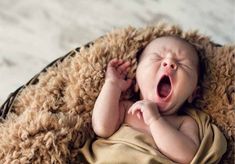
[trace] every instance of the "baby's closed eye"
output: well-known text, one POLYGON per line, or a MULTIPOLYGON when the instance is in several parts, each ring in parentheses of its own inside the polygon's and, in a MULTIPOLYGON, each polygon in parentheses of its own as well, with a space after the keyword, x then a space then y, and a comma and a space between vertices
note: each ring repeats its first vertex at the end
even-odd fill
POLYGON ((190 64, 185 62, 178 62, 178 65, 186 69, 192 70, 192 68, 190 64))

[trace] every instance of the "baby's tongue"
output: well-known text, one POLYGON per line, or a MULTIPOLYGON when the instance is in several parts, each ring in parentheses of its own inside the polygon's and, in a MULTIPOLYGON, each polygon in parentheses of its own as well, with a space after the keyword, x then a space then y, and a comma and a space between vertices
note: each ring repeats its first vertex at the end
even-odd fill
POLYGON ((160 83, 159 86, 158 91, 160 96, 163 97, 167 97, 169 94, 171 90, 171 85, 167 83, 160 83))

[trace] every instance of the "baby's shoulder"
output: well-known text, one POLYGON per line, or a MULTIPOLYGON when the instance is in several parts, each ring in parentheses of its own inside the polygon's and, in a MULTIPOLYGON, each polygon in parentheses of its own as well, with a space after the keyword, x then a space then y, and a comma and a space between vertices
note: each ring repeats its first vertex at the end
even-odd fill
POLYGON ((187 115, 183 115, 182 117, 181 115, 182 124, 196 124, 196 122, 192 117, 187 115))
POLYGON ((199 128, 197 123, 192 117, 188 116, 184 116, 182 123, 179 129, 182 133, 191 138, 198 147, 199 144, 199 128))
POLYGON ((185 131, 189 131, 187 130, 192 131, 196 131, 194 132, 198 131, 198 126, 196 121, 191 117, 187 115, 183 115, 185 116, 181 116, 181 124, 179 128, 180 130, 185 131))

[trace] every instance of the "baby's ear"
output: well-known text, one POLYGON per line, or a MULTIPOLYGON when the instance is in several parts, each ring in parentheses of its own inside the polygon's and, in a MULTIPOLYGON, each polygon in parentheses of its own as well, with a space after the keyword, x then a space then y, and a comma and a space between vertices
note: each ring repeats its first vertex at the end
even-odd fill
POLYGON ((200 86, 197 86, 190 97, 187 99, 188 103, 192 103, 195 98, 197 98, 201 97, 201 96, 200 92, 201 94, 201 90, 200 86))

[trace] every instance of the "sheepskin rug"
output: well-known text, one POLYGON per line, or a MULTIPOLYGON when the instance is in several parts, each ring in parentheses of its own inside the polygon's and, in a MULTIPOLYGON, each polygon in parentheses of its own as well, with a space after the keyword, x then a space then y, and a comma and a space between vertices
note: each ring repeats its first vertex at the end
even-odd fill
MULTIPOLYGON (((200 82, 203 89, 202 96, 195 101, 194 105, 210 115, 213 123, 215 123, 225 135, 228 142, 228 149, 222 160, 222 163, 233 163, 235 154, 234 151, 235 127, 235 45, 217 45, 208 37, 203 35, 196 31, 183 31, 180 27, 172 25, 158 24, 159 25, 140 28, 129 27, 122 29, 117 29, 95 40, 87 46, 84 46, 71 51, 63 60, 59 60, 53 64, 40 74, 34 82, 25 86, 15 98, 9 111, 6 118, 0 122, 0 163, 76 163, 78 157, 77 153, 80 146, 82 146, 87 139, 95 136, 91 126, 91 118, 93 106, 104 82, 104 77, 107 64, 112 58, 119 58, 128 60, 133 64, 128 75, 132 79, 135 75, 135 71, 137 66, 136 59, 136 55, 139 50, 143 48, 152 40, 157 37, 169 35, 178 36, 185 39, 194 45, 197 49, 204 67, 204 73, 203 78, 200 82)), ((126 93, 121 96, 128 98, 133 94, 133 88, 130 88, 126 93)))

